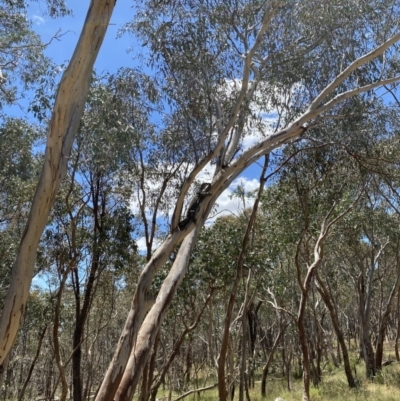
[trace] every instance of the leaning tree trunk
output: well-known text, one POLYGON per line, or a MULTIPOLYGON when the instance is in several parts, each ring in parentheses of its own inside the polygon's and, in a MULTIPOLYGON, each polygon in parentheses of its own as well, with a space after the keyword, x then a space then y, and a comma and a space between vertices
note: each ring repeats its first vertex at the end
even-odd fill
POLYGON ((118 389, 114 397, 114 401, 131 401, 144 367, 148 361, 156 336, 175 293, 186 272, 192 250, 201 228, 201 223, 183 241, 180 248, 174 263, 167 277, 164 281, 162 285, 154 305, 150 310, 145 319, 138 334, 135 346, 130 356, 118 389))
MULTIPOLYGON (((175 343, 172 351, 164 365, 161 369, 154 384, 150 383, 148 385, 152 384, 150 391, 150 401, 155 401, 159 387, 165 381, 165 377, 172 363, 177 355, 179 354, 181 346, 188 334, 192 332, 197 326, 212 296, 213 290, 211 290, 204 303, 201 310, 195 319, 192 325, 184 329, 181 333, 178 339, 175 343)), ((150 371, 153 372, 153 370, 150 371)))
POLYGON ((60 184, 65 175, 72 144, 80 122, 90 85, 93 67, 105 35, 115 4, 114 0, 92 0, 90 4, 82 32, 69 65, 65 71, 58 89, 49 127, 43 166, 26 225, 21 240, 12 272, 10 284, 3 307, 0 322, 0 366, 9 353, 16 338, 28 297, 32 279, 38 244, 43 231, 60 184))
POLYGON ((109 401, 113 399, 122 378, 146 311, 146 296, 155 275, 181 240, 194 228, 194 221, 182 231, 176 230, 185 196, 189 187, 196 177, 212 159, 218 159, 210 193, 211 197, 203 202, 205 207, 210 210, 219 195, 249 166, 261 158, 289 141, 299 138, 307 129, 309 122, 313 120, 320 115, 327 112, 347 99, 380 86, 387 85, 400 80, 400 76, 379 80, 373 83, 336 94, 331 96, 349 76, 361 66, 376 58, 383 53, 392 45, 400 40, 400 34, 396 34, 381 45, 355 60, 329 83, 309 105, 304 113, 286 126, 245 151, 233 160, 236 149, 231 152, 226 151, 224 146, 229 135, 237 124, 238 117, 243 104, 249 101, 254 93, 254 89, 259 77, 257 70, 253 68, 255 55, 262 43, 263 38, 274 13, 279 6, 279 2, 269 8, 264 17, 253 46, 244 56, 243 67, 242 86, 226 124, 222 124, 223 119, 217 111, 218 143, 195 167, 184 184, 178 198, 172 219, 172 232, 152 256, 149 262, 142 271, 133 297, 132 304, 113 357, 98 393, 95 401, 109 401), (252 74, 257 75, 250 84, 252 74))

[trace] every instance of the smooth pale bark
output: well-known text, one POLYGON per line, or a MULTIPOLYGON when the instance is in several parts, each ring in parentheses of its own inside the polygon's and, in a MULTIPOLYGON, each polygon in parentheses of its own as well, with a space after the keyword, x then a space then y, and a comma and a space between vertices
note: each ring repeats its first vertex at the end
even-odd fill
MULTIPOLYGON (((184 231, 177 231, 176 226, 180 216, 185 195, 190 185, 205 165, 218 154, 223 147, 228 134, 236 123, 239 113, 248 93, 248 83, 254 54, 262 42, 262 33, 266 30, 269 20, 265 18, 256 43, 251 51, 244 56, 244 66, 241 90, 228 123, 222 128, 221 120, 217 122, 220 137, 217 145, 193 170, 184 184, 178 199, 172 220, 172 232, 161 246, 153 255, 141 274, 132 302, 131 308, 123 329, 113 357, 95 401, 111 401, 116 393, 145 314, 146 306, 146 295, 150 288, 153 277, 162 266, 177 245, 194 227, 194 223, 190 224, 184 231)), ((397 34, 368 54, 359 58, 352 63, 325 88, 318 98, 318 102, 314 101, 302 115, 286 127, 245 151, 227 166, 217 165, 210 192, 212 196, 206 198, 202 204, 202 209, 206 208, 210 210, 218 197, 230 184, 237 177, 249 166, 275 149, 292 140, 299 138, 305 131, 312 120, 331 109, 345 100, 366 91, 400 80, 400 76, 386 79, 365 86, 352 89, 338 94, 324 104, 323 101, 338 88, 351 73, 364 64, 379 56, 389 47, 400 39, 400 34, 397 34)))
POLYGON ((301 295, 297 318, 297 323, 299 334, 299 340, 302 353, 303 375, 303 390, 302 401, 310 401, 310 381, 311 377, 310 372, 310 364, 306 332, 305 327, 305 315, 307 299, 311 285, 311 280, 317 271, 323 259, 323 245, 331 227, 339 220, 345 216, 359 201, 363 192, 362 190, 353 203, 343 212, 336 217, 329 221, 329 220, 337 204, 334 204, 322 222, 320 233, 314 247, 314 260, 312 264, 307 267, 307 273, 303 282, 301 279, 301 267, 299 262, 300 252, 300 246, 304 238, 305 230, 303 233, 297 247, 296 258, 297 278, 299 286, 301 290, 301 295))
POLYGON ((366 375, 367 378, 375 376, 376 370, 374 350, 372 345, 370 333, 370 322, 374 275, 377 269, 380 257, 383 251, 389 242, 387 242, 381 246, 377 253, 373 248, 371 251, 370 262, 366 265, 367 273, 367 282, 365 285, 364 270, 364 265, 362 260, 359 262, 361 269, 357 284, 357 288, 359 296, 359 314, 361 325, 360 342, 362 349, 365 363, 366 375))
MULTIPOLYGON (((299 341, 302 354, 303 380, 303 390, 302 401, 309 401, 310 397, 310 383, 311 379, 309 354, 306 331, 305 328, 305 314, 308 295, 311 285, 311 280, 322 261, 322 245, 327 233, 327 229, 326 218, 322 225, 321 232, 314 249, 314 261, 308 268, 307 274, 303 284, 300 280, 299 283, 301 290, 301 297, 297 319, 297 323, 299 335, 299 341)), ((299 279, 300 277, 300 267, 297 266, 299 279)))
POLYGON ((114 397, 114 401, 130 401, 138 384, 142 371, 148 360, 159 328, 172 301, 176 291, 185 274, 193 248, 201 228, 201 224, 189 234, 182 243, 174 263, 168 275, 162 285, 155 303, 144 320, 137 337, 136 343, 130 356, 123 376, 118 389, 114 397))
POLYGON ((21 240, 12 272, 9 288, 2 311, 0 322, 0 366, 9 353, 17 335, 21 320, 26 304, 32 279, 38 244, 48 218, 52 205, 60 184, 66 172, 66 168, 73 141, 80 122, 90 85, 92 70, 107 29, 115 4, 115 0, 92 0, 90 4, 81 35, 71 60, 63 76, 58 89, 51 119, 49 126, 43 167, 36 190, 26 225, 21 240))
POLYGON ((167 361, 162 368, 156 381, 151 388, 150 401, 156 401, 157 392, 160 386, 164 381, 166 375, 171 365, 175 358, 179 353, 182 344, 189 333, 195 330, 206 307, 211 299, 212 291, 209 295, 208 295, 200 312, 195 319, 194 323, 190 326, 185 328, 180 335, 178 340, 174 344, 172 352, 169 357, 167 361))
POLYGON ((109 401, 113 400, 123 376, 126 367, 144 317, 148 310, 149 302, 148 298, 151 285, 154 276, 170 255, 175 248, 177 244, 189 231, 193 227, 193 223, 186 231, 176 231, 169 235, 164 243, 159 247, 141 273, 133 298, 130 310, 113 357, 97 395, 95 401, 109 401))
POLYGON ((239 401, 244 401, 244 395, 246 380, 246 369, 247 363, 246 359, 247 353, 247 339, 248 327, 247 320, 249 297, 249 289, 251 277, 251 270, 250 268, 248 275, 246 283, 245 297, 244 297, 242 317, 241 316, 242 326, 242 332, 241 355, 240 370, 239 393, 239 401))
MULTIPOLYGON (((215 173, 224 173, 225 159, 229 162, 235 153, 237 148, 229 151, 224 149, 226 139, 237 123, 238 117, 240 120, 240 114, 243 110, 243 104, 251 101, 258 82, 253 82, 259 80, 260 76, 257 72, 257 78, 249 85, 252 72, 255 73, 253 60, 256 53, 263 41, 263 37, 269 26, 272 19, 276 12, 283 2, 282 0, 276 0, 269 3, 263 17, 259 31, 253 45, 245 55, 243 68, 241 89, 230 114, 229 120, 223 127, 222 123, 223 117, 220 112, 220 105, 215 98, 217 109, 217 120, 216 125, 218 130, 219 138, 218 142, 212 151, 197 164, 184 183, 178 198, 172 218, 172 228, 178 224, 181 214, 185 196, 190 186, 195 181, 196 177, 213 158, 217 156, 220 151, 224 154, 220 159, 217 165, 215 173)), ((241 130, 235 129, 235 133, 228 142, 231 144, 234 142, 238 143, 243 134, 241 130)), ((229 178, 229 175, 224 176, 229 178)))

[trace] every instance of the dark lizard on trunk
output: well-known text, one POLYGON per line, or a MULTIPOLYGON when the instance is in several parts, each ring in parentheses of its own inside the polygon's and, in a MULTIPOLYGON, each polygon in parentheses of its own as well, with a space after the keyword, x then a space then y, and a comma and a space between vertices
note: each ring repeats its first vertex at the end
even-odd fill
POLYGON ((200 187, 197 192, 193 197, 190 202, 187 211, 186 216, 183 220, 178 223, 179 230, 182 230, 192 221, 196 223, 196 216, 200 209, 201 203, 205 197, 211 195, 211 193, 207 191, 211 188, 211 183, 203 183, 200 187))

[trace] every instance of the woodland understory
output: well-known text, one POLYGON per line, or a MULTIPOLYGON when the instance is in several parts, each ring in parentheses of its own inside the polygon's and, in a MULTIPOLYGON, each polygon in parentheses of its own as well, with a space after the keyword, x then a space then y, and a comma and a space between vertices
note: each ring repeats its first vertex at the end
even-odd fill
MULTIPOLYGON (((131 1, 132 10, 119 34, 132 36, 132 65, 119 65, 116 72, 98 72, 94 67, 115 8, 129 0, 91 0, 82 31, 71 59, 64 65, 57 65, 45 53, 47 47, 62 40, 68 26, 55 33, 50 43, 43 43, 30 16, 30 4, 21 0, 0 0, 0 351, 0 400, 146 401, 191 399, 252 401, 280 397, 286 400, 396 400, 400 398, 400 97, 400 8, 397 0, 209 0, 131 1)), ((74 12, 61 0, 42 0, 46 18, 62 19, 74 12)))

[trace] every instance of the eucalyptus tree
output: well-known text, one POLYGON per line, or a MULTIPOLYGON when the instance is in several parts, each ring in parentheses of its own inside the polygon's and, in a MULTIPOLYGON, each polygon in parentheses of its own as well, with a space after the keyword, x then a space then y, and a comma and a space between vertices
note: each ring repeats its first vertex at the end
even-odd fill
MULTIPOLYGON (((323 340, 317 333, 321 326, 316 315, 316 303, 314 291, 314 280, 322 266, 325 254, 330 252, 326 249, 330 232, 338 230, 338 224, 355 206, 362 194, 365 178, 358 174, 355 162, 347 157, 346 153, 341 148, 326 150, 327 144, 322 144, 300 147, 296 144, 286 149, 289 158, 284 162, 280 172, 280 179, 269 192, 269 202, 274 201, 285 205, 282 213, 282 208, 278 209, 277 237, 278 244, 282 249, 282 238, 281 231, 287 232, 283 240, 288 246, 294 268, 293 273, 296 277, 300 292, 297 299, 298 311, 290 312, 296 321, 302 358, 304 388, 303 393, 303 399, 309 399, 311 372, 316 385, 320 380, 321 371, 320 366, 321 349, 317 349, 317 367, 311 357, 314 347, 322 347, 323 340), (306 305, 312 302, 311 311, 314 318, 310 319, 310 309, 306 305), (352 182, 347 175, 351 172, 352 182)), ((354 385, 354 380, 350 377, 349 384, 354 385)))
POLYGON ((61 357, 58 333, 61 316, 60 309, 65 285, 74 294, 75 314, 73 326, 72 351, 72 372, 73 394, 75 400, 81 400, 83 396, 85 376, 82 371, 82 358, 84 350, 84 340, 85 334, 93 303, 100 285, 106 285, 102 278, 105 273, 109 279, 109 286, 118 287, 117 282, 122 279, 129 266, 132 276, 137 270, 137 247, 133 238, 134 228, 134 217, 130 209, 132 191, 130 186, 131 181, 122 178, 132 168, 135 162, 132 158, 133 150, 138 140, 138 127, 133 128, 131 124, 135 117, 140 118, 139 101, 135 110, 130 109, 131 119, 127 119, 124 99, 118 96, 118 88, 115 84, 120 79, 120 75, 106 77, 101 80, 94 77, 91 89, 76 140, 71 153, 71 163, 59 197, 56 198, 51 224, 46 231, 49 264, 55 266, 59 282, 56 297, 54 332, 55 352, 63 389, 63 400, 67 395, 68 385, 61 357))
MULTIPOLYGON (((32 203, 30 211, 16 256, 12 271, 10 284, 2 310, 0 322, 0 362, 1 366, 7 357, 15 340, 28 297, 39 240, 46 224, 53 202, 61 181, 65 174, 67 163, 74 137, 78 128, 89 88, 92 69, 106 31, 115 3, 104 0, 93 0, 90 5, 84 27, 72 59, 64 73, 59 85, 49 126, 43 167, 32 203)), ((63 0, 49 2, 55 6, 64 5, 63 0)), ((51 9, 56 13, 57 7, 51 9)), ((15 2, 5 2, 10 5, 15 2)), ((23 1, 18 4, 24 5, 23 1)))
POLYGON ((343 231, 341 244, 335 251, 337 261, 339 257, 342 272, 350 279, 356 295, 357 319, 359 323, 360 353, 365 362, 367 378, 373 376, 382 365, 384 333, 386 332, 395 297, 399 289, 398 260, 398 237, 397 230, 393 228, 397 225, 397 215, 392 213, 388 204, 377 194, 375 184, 367 187, 367 195, 358 212, 349 219, 343 231), (374 336, 377 341, 372 341, 374 336), (376 348, 375 352, 373 343, 376 348))
POLYGON ((36 394, 35 388, 39 388, 43 385, 35 371, 37 365, 41 366, 46 346, 46 336, 51 320, 51 301, 48 296, 37 291, 32 291, 28 302, 27 311, 21 326, 20 334, 17 342, 12 352, 9 365, 6 374, 7 378, 2 389, 3 396, 23 400, 25 394, 36 394))
MULTIPOLYGON (((373 108, 374 90, 383 85, 392 85, 399 80, 396 52, 400 35, 396 30, 398 23, 397 1, 343 0, 328 4, 311 0, 299 3, 288 1, 207 1, 183 0, 172 2, 150 1, 138 4, 135 20, 128 26, 148 50, 141 55, 160 83, 169 116, 169 125, 178 138, 183 138, 186 145, 185 155, 190 162, 181 173, 183 180, 170 223, 171 231, 159 248, 152 254, 143 270, 133 297, 132 306, 115 353, 96 400, 113 400, 125 371, 124 381, 135 387, 149 356, 159 326, 183 277, 202 225, 218 197, 243 170, 263 156, 286 143, 297 139, 324 119, 343 118, 342 109, 354 95, 365 99, 365 114, 373 108), (196 217, 182 230, 177 229, 186 195, 194 182, 210 163, 212 167, 210 196, 205 198, 196 217), (147 308, 147 295, 153 278, 175 248, 183 240, 178 253, 153 307, 144 319, 147 308), (269 127, 261 117, 277 109, 281 118, 269 127), (259 142, 248 148, 240 149, 249 134, 259 135, 259 142)), ((38 242, 65 169, 88 89, 91 70, 115 4, 113 1, 92 0, 82 34, 75 53, 59 87, 50 123, 44 165, 15 263, 10 287, 0 322, 0 364, 4 360, 14 341, 27 297, 38 242), (22 286, 17 287, 20 277, 26 277, 22 286)))
MULTIPOLYGON (((10 283, 11 269, 12 262, 16 255, 18 245, 23 229, 24 222, 29 211, 27 205, 33 193, 35 183, 40 166, 40 157, 33 154, 33 149, 41 136, 40 129, 20 119, 4 118, 0 128, 0 241, 0 279, 1 283, 0 294, 0 301, 4 301, 6 292, 10 283)), ((0 367, 0 383, 6 370, 7 363, 0 367)))
MULTIPOLYGON (((258 208, 265 184, 267 178, 265 177, 269 162, 268 156, 266 156, 259 181, 260 182, 257 194, 242 240, 239 253, 235 262, 236 268, 236 272, 229 298, 227 307, 222 336, 221 347, 220 353, 218 359, 218 385, 219 399, 224 401, 227 400, 227 390, 225 382, 225 372, 226 356, 229 343, 229 336, 233 309, 238 290, 238 286, 242 278, 245 261, 254 224, 257 216, 258 208)), ((246 287, 246 295, 243 302, 242 315, 242 324, 243 328, 241 350, 242 348, 241 363, 241 373, 239 383, 239 400, 243 401, 244 397, 244 393, 246 358, 246 349, 247 325, 246 325, 248 302, 248 287, 251 276, 251 269, 248 278, 248 284, 246 287)))
MULTIPOLYGON (((43 43, 40 38, 34 31, 32 27, 33 23, 32 19, 28 15, 28 3, 23 0, 2 0, 0 3, 0 30, 2 34, 0 46, 0 109, 5 106, 14 104, 24 97, 24 91, 32 89, 38 88, 38 83, 47 74, 48 70, 53 68, 51 60, 44 55, 44 50, 49 43, 43 43)), ((66 15, 70 13, 66 6, 64 0, 46 0, 47 12, 53 18, 66 15)), ((55 32, 52 40, 57 38, 60 32, 55 32)))
POLYGON ((28 214, 27 203, 32 195, 41 157, 33 154, 33 149, 41 136, 40 129, 20 119, 5 119, 0 129, 0 233, 1 241, 0 262, 2 267, 0 271, 2 286, 0 290, 0 298, 3 302, 10 277, 12 258, 15 257, 17 245, 23 228, 23 220, 28 214))
POLYGON ((296 3, 288 2, 211 2, 193 1, 162 4, 150 1, 139 6, 137 17, 130 27, 150 49, 148 62, 166 88, 166 96, 179 125, 183 127, 193 142, 190 152, 195 158, 194 167, 187 175, 181 189, 171 221, 171 233, 153 255, 143 270, 133 297, 132 306, 114 356, 97 397, 97 401, 114 398, 125 399, 122 393, 118 393, 119 383, 129 383, 131 395, 138 382, 142 368, 148 360, 158 327, 186 270, 187 264, 201 228, 216 199, 245 168, 284 143, 295 140, 322 120, 337 117, 342 118, 341 109, 353 96, 360 95, 373 100, 374 89, 382 85, 390 85, 398 80, 396 61, 387 62, 394 54, 400 35, 394 32, 398 17, 395 4, 368 1, 356 3, 345 1, 327 5, 313 2, 296 3), (203 201, 197 218, 180 231, 177 226, 187 190, 209 162, 215 163, 210 194, 203 201), (255 119, 254 124, 261 137, 257 144, 240 152, 240 142, 249 132, 248 126, 257 107, 265 112, 271 111, 272 107, 285 111, 284 115, 263 138, 255 119), (183 240, 177 256, 153 306, 143 321, 145 310, 145 295, 150 287, 152 279, 178 243, 183 240), (323 20, 323 29, 316 33, 315 28, 323 20), (135 343, 134 353, 130 353, 135 343))
MULTIPOLYGON (((206 334, 198 327, 204 325, 203 319, 206 309, 220 288, 208 277, 208 273, 203 271, 196 257, 193 256, 187 279, 179 289, 176 297, 171 307, 171 313, 167 316, 159 330, 149 364, 143 375, 140 393, 140 399, 145 400, 150 399, 154 401, 161 384, 168 384, 170 392, 187 390, 193 381, 193 376, 197 379, 197 373, 200 365, 203 374, 208 370, 207 361, 207 355, 204 351, 204 344, 202 337, 206 334)), ((160 285, 166 272, 161 271, 157 280, 160 285)), ((199 388, 199 381, 195 379, 197 388, 199 388)))

